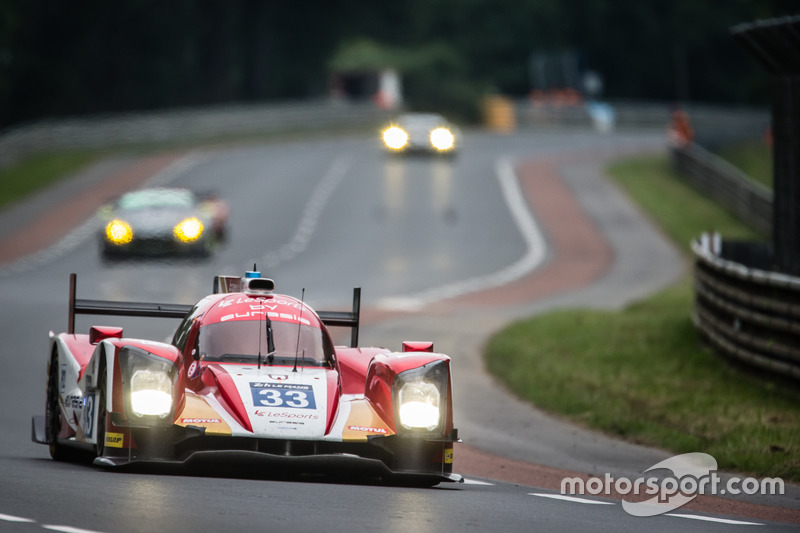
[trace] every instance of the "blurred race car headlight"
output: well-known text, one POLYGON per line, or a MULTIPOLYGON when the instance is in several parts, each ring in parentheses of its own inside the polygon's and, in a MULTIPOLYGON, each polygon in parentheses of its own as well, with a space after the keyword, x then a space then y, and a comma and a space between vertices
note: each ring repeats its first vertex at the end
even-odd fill
POLYGON ((421 367, 400 373, 396 378, 394 386, 394 392, 398 430, 402 432, 432 432, 443 429, 444 424, 448 375, 447 365, 442 362, 436 362, 421 367))
POLYGON ((105 228, 105 234, 108 241, 114 244, 120 245, 129 243, 133 238, 134 233, 132 227, 125 221, 118 219, 114 219, 107 224, 105 228))
POLYGON ((201 236, 204 229, 203 223, 197 217, 192 217, 183 220, 174 227, 173 231, 176 238, 183 242, 191 242, 196 240, 201 236))
POLYGON ((392 126, 385 130, 383 134, 383 140, 387 147, 394 150, 402 149, 408 143, 408 134, 402 129, 396 126, 392 126))
POLYGON ((127 420, 139 422, 152 423, 172 422, 175 400, 175 387, 177 379, 177 366, 172 362, 135 346, 124 346, 120 351, 119 358, 122 381, 126 415, 127 420))
POLYGON ((440 127, 431 131, 430 138, 431 145, 436 149, 440 151, 444 151, 452 149, 455 143, 455 138, 451 131, 444 127, 440 127))

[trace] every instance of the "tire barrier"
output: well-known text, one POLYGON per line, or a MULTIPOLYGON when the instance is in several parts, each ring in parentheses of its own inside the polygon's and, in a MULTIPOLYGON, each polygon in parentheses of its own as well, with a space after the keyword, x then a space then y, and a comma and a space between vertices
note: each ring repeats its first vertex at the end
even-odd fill
POLYGON ((704 234, 690 245, 695 257, 694 274, 695 296, 693 321, 701 335, 716 351, 729 358, 794 379, 800 379, 800 278, 768 271, 771 252, 766 244, 747 242, 722 242, 719 235, 704 234))

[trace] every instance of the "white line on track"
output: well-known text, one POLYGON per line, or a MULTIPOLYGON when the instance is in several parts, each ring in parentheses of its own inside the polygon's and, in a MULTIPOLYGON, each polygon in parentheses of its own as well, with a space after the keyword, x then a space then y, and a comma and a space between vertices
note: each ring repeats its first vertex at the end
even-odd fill
POLYGON ((495 166, 496 177, 499 181, 503 195, 512 216, 526 244, 526 253, 515 262, 497 272, 484 276, 479 276, 423 291, 409 296, 384 298, 378 302, 378 307, 391 310, 410 311, 418 310, 427 305, 436 301, 460 296, 476 291, 500 286, 519 279, 541 265, 546 256, 546 242, 527 205, 511 161, 505 157, 497 160, 495 166))
POLYGON ((720 523, 734 525, 765 525, 761 523, 743 521, 713 517, 699 515, 695 515, 674 513, 668 513, 664 515, 667 516, 683 518, 720 523))
POLYGON ((15 516, 12 515, 0 514, 0 520, 10 522, 31 523, 36 521, 31 519, 15 516))
MULTIPOLYGON (((43 525, 41 527, 48 530, 64 533, 102 533, 95 530, 91 530, 69 526, 59 525, 43 525)), ((28 518, 4 514, 0 514, 0 521, 20 523, 28 523, 35 524, 36 520, 28 518)))
POLYGON ((276 251, 266 253, 259 263, 268 268, 273 268, 279 264, 290 260, 300 253, 305 250, 316 228, 323 210, 331 196, 342 180, 350 166, 349 157, 341 156, 336 158, 315 188, 305 206, 298 225, 291 240, 276 251))
MULTIPOLYGON (((80 226, 71 231, 63 238, 49 247, 26 256, 0 269, 0 278, 30 270, 54 260, 68 252, 76 248, 94 234, 99 224, 94 214, 80 226)), ((147 186, 164 186, 197 165, 205 159, 205 155, 198 152, 191 152, 176 160, 168 166, 147 180, 147 186)))
POLYGON ((102 533, 95 530, 91 530, 73 527, 69 526, 53 525, 42 525, 42 528, 63 533, 102 533))
MULTIPOLYGON (((666 516, 712 522, 733 525, 765 525, 761 523, 706 516, 702 515, 675 513, 663 513, 666 516)), ((594 500, 559 494, 543 493, 529 493, 529 495, 584 504, 607 505, 616 505, 616 502, 594 500)))
POLYGON ((529 493, 529 495, 540 497, 572 502, 585 504, 602 505, 615 505, 615 503, 613 502, 594 500, 583 498, 579 498, 560 494, 538 493, 529 493))
POLYGON ((463 480, 464 484, 478 485, 489 486, 494 486, 495 484, 493 483, 477 480, 466 478, 463 480))

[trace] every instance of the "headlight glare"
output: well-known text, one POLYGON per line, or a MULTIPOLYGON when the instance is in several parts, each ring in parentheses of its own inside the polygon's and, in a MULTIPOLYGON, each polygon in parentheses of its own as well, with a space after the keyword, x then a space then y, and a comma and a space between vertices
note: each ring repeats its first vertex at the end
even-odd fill
POLYGON ((125 221, 119 219, 115 219, 106 224, 105 231, 106 237, 108 241, 114 244, 120 245, 129 243, 133 238, 134 233, 132 227, 125 221))
POLYGON ((171 423, 175 408, 176 396, 176 388, 178 380, 178 369, 175 363, 138 347, 127 345, 121 348, 119 355, 125 410, 125 419, 136 424, 163 426, 164 424, 171 423))
POLYGON ((447 393, 449 389, 449 365, 444 361, 436 361, 399 373, 396 377, 393 386, 393 396, 395 403, 395 418, 398 434, 429 434, 444 430, 446 421, 447 401, 447 393))
POLYGON ((430 132, 430 141, 433 147, 440 151, 450 150, 455 145, 455 138, 451 131, 443 127, 439 127, 430 132))
POLYGON ((176 238, 183 242, 190 242, 198 239, 202 234, 204 227, 202 222, 197 217, 192 217, 183 220, 175 226, 173 231, 176 238))
POLYGON ((384 143, 391 149, 398 150, 403 148, 408 141, 408 134, 402 129, 396 126, 392 126, 384 131, 383 136, 384 143))
POLYGON ((172 410, 172 383, 169 376, 165 372, 158 370, 143 369, 134 372, 131 379, 130 392, 130 400, 133 413, 138 416, 152 416, 165 417, 172 410))
POLYGON ((422 381, 404 383, 399 390, 398 394, 399 408, 398 412, 401 425, 409 429, 424 429, 430 431, 434 429, 439 425, 440 415, 440 394, 438 389, 433 383, 422 381))

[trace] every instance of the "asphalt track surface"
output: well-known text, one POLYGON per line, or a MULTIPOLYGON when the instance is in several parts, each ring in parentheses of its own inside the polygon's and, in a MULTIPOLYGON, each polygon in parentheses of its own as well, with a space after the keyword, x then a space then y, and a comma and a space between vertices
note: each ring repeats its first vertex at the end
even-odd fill
MULTIPOLYGON (((671 454, 614 440, 559 421, 512 397, 484 373, 480 353, 487 336, 510 320, 559 307, 584 306, 615 309, 674 281, 687 267, 654 227, 601 175, 604 162, 620 155, 664 150, 663 132, 634 131, 602 135, 588 130, 527 131, 512 135, 466 134, 462 155, 453 160, 385 157, 372 139, 357 137, 206 149, 144 158, 108 160, 0 214, 0 363, 5 367, 0 409, 0 531, 209 531, 238 530, 339 531, 396 530, 699 531, 744 528, 755 522, 777 532, 800 522, 797 487, 789 487, 788 496, 731 500, 702 496, 670 514, 636 519, 623 511, 618 497, 559 499, 559 481, 566 476, 634 476, 671 454), (225 472, 216 477, 142 473, 109 473, 84 464, 51 462, 45 447, 30 442, 30 416, 43 411, 48 330, 65 330, 68 273, 78 272, 78 296, 92 298, 191 303, 209 291, 213 274, 238 274, 254 264, 277 281, 278 291, 297 295, 305 288, 306 300, 317 309, 347 308, 353 286, 362 286, 364 311, 361 343, 398 348, 401 340, 434 340, 437 350, 454 356, 455 419, 465 443, 456 447, 455 467, 468 481, 428 489, 376 486, 339 479, 262 479, 225 472), (101 263, 92 211, 113 195, 146 182, 216 190, 232 207, 230 240, 208 261, 101 263)), ((125 319, 126 335, 162 339, 171 334, 175 323, 125 319)), ((78 318, 77 330, 88 329, 91 318, 78 318)))

